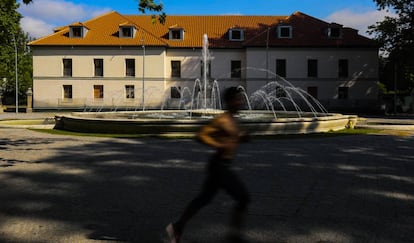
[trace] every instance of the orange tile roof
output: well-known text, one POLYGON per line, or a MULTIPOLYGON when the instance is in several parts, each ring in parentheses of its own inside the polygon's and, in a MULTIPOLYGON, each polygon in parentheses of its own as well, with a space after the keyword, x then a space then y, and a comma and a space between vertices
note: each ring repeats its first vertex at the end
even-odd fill
POLYGON ((79 22, 76 22, 71 24, 68 26, 77 27, 86 27, 83 23, 79 22))
POLYGON ((278 46, 299 47, 322 46, 363 46, 376 47, 375 42, 358 34, 356 30, 348 28, 343 28, 343 38, 337 39, 332 39, 323 34, 323 30, 328 28, 330 24, 302 13, 296 12, 289 16, 171 16, 167 16, 165 24, 153 23, 150 16, 142 15, 122 15, 116 12, 110 12, 79 24, 85 26, 89 29, 85 38, 68 38, 69 25, 48 36, 33 41, 28 45, 35 46, 65 46, 69 45, 94 46, 135 46, 144 44, 148 46, 162 46, 174 48, 201 48, 203 44, 203 34, 207 33, 209 40, 209 47, 214 48, 243 48, 247 46, 278 46), (277 39, 276 30, 277 25, 282 23, 292 26, 293 32, 293 38, 277 39), (136 26, 137 30, 135 38, 118 38, 119 27, 126 24, 136 26), (228 37, 228 32, 230 28, 244 29, 244 41, 231 41, 228 37), (169 31, 171 27, 184 29, 184 40, 169 40, 169 31))
POLYGON ((128 27, 131 26, 137 26, 133 23, 128 21, 125 22, 118 25, 120 26, 124 26, 128 27))

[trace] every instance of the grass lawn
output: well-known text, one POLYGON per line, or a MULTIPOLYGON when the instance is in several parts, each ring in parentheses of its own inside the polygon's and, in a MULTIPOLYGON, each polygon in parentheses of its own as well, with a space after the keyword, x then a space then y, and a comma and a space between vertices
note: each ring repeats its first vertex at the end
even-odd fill
MULTIPOLYGON (((157 135, 128 134, 115 134, 93 133, 84 133, 67 131, 63 130, 49 129, 30 129, 30 130, 52 134, 60 135, 83 136, 101 137, 122 138, 138 138, 149 137, 170 138, 175 139, 188 138, 192 138, 195 136, 191 134, 181 134, 169 135, 165 134, 157 135)), ((356 135, 373 134, 377 134, 382 132, 381 130, 371 129, 344 129, 339 131, 334 131, 322 133, 301 134, 279 135, 275 135, 257 136, 257 138, 272 139, 287 139, 304 138, 327 137, 337 136, 356 135)))
POLYGON ((45 120, 43 119, 33 119, 31 120, 4 120, 0 121, 0 125, 44 125, 45 120))

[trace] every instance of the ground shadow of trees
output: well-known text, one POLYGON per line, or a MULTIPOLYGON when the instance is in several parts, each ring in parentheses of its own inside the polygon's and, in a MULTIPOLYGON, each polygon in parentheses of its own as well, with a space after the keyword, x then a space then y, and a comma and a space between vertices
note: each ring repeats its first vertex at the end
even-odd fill
MULTIPOLYGON (((252 242, 405 242, 414 239, 414 209, 412 205, 414 198, 413 138, 365 135, 299 139, 257 139, 241 147, 235 167, 248 186, 252 199, 247 222, 247 237, 252 242)), ((0 217, 7 218, 35 219, 44 222, 59 222, 72 230, 49 229, 51 243, 77 233, 90 240, 137 242, 165 242, 164 227, 179 214, 185 205, 198 191, 203 178, 204 165, 210 151, 202 145, 187 139, 178 140, 146 138, 142 139, 100 139, 93 142, 56 148, 44 159, 37 161, 22 159, 21 163, 35 163, 50 166, 43 170, 0 170, 2 177, 0 184, 0 217)), ((221 192, 214 202, 192 220, 185 237, 186 242, 219 242, 226 232, 227 218, 232 200, 221 192)), ((25 238, 19 242, 42 242, 42 236, 33 234, 31 239, 25 238)), ((0 232, 0 242, 13 242, 9 235, 0 232)), ((0 221, 0 228, 4 228, 8 221, 0 221)), ((0 146, 9 146, 3 139, 0 146)), ((43 141, 53 143, 53 139, 43 141)))

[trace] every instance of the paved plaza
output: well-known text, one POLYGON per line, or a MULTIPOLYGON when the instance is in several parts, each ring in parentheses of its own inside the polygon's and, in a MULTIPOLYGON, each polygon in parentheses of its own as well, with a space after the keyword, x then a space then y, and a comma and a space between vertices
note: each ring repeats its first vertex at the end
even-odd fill
MULTIPOLYGON (((47 134, 18 127, 0 127, 0 242, 30 243, 63 242, 167 242, 164 227, 181 213, 184 207, 199 191, 203 179, 205 162, 212 150, 190 139, 160 139, 154 138, 126 139, 68 136, 47 134)), ((246 220, 246 237, 249 242, 266 243, 290 242, 305 243, 361 243, 399 243, 414 242, 414 135, 409 132, 399 136, 382 134, 282 139, 256 139, 240 148, 234 167, 248 187, 252 200, 246 220)), ((211 204, 202 210, 189 224, 182 243, 209 243, 224 242, 232 200, 224 193, 220 193, 211 204)))

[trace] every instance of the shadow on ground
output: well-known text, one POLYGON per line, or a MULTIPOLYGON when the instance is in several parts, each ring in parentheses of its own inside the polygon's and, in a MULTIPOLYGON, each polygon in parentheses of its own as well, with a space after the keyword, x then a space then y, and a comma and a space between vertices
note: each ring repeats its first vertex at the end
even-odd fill
MULTIPOLYGON (((45 234, 50 234, 47 239, 54 243, 64 239, 77 239, 73 234, 78 234, 86 241, 165 242, 164 227, 180 213, 185 205, 199 190, 203 178, 204 166, 210 152, 203 146, 191 140, 145 139, 102 139, 86 143, 71 143, 67 146, 46 148, 38 151, 22 149, 20 161, 4 162, 0 156, 0 234, 0 242, 44 242, 45 234), (48 150, 47 157, 34 161, 25 153, 42 153, 48 150), (28 169, 17 169, 19 163, 35 163, 28 169), (14 230, 10 229, 13 224, 20 228, 14 230), (30 222, 20 227, 22 221, 30 222)), ((414 239, 414 138, 408 137, 363 135, 323 138, 257 140, 242 146, 234 166, 248 186, 252 199, 246 224, 246 234, 250 242, 405 242, 414 239)), ((228 214, 231 207, 231 199, 222 192, 214 201, 191 221, 183 242, 219 242, 225 236, 228 214)), ((41 138, 32 140, 0 140, 0 147, 5 150, 18 150, 22 147, 32 147, 31 142, 52 145, 58 140, 41 138)), ((68 137, 72 140, 83 139, 68 137)))

